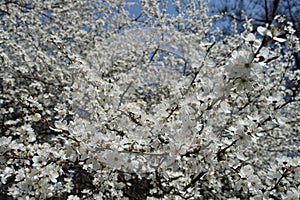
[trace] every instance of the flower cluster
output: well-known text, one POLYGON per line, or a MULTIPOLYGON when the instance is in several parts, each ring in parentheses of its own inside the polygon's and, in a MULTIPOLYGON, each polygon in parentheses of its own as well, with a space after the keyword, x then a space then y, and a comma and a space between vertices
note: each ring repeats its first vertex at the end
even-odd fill
POLYGON ((299 41, 289 23, 284 27, 286 39, 280 38, 274 23, 253 30, 250 20, 246 19, 244 32, 232 31, 233 35, 225 36, 217 30, 211 31, 213 20, 222 16, 206 16, 208 5, 203 1, 189 1, 189 5, 181 1, 173 1, 174 7, 179 13, 174 15, 166 13, 168 5, 162 1, 141 1, 141 15, 133 17, 128 11, 129 6, 136 6, 126 1, 112 0, 113 1, 67 2, 61 5, 51 2, 8 2, 0 7, 3 24, 1 29, 0 60, 2 64, 0 71, 0 111, 1 115, 0 156, 0 196, 9 199, 131 199, 299 199, 300 172, 299 139, 299 70, 288 70, 295 62, 292 55, 300 50, 299 41))

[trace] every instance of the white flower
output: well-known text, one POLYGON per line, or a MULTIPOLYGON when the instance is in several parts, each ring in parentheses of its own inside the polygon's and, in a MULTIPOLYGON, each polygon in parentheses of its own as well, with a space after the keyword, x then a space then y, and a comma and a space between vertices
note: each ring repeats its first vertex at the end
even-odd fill
POLYGON ((236 189, 239 191, 241 189, 246 192, 247 191, 248 191, 247 183, 246 179, 241 179, 237 181, 235 185, 236 189))
POLYGON ((262 187, 260 178, 256 175, 252 175, 246 180, 248 181, 248 185, 251 191, 252 190, 256 191, 258 190, 262 187))
POLYGON ((32 160, 33 162, 32 166, 39 168, 42 166, 46 165, 48 157, 47 159, 47 156, 33 156, 32 160))
POLYGON ((257 39, 256 38, 254 34, 253 33, 249 33, 246 37, 245 39, 247 43, 248 43, 256 48, 260 47, 261 43, 261 41, 257 39))
POLYGON ((132 160, 130 164, 131 164, 132 169, 134 172, 138 172, 136 171, 140 168, 139 167, 140 164, 138 160, 132 160))
POLYGON ((251 165, 245 165, 247 166, 243 166, 240 170, 239 175, 243 178, 247 178, 251 176, 252 176, 254 171, 251 165))
POLYGON ((69 195, 67 199, 68 200, 80 200, 80 198, 76 195, 69 195))
POLYGON ((103 156, 103 160, 106 164, 115 169, 119 169, 123 166, 125 165, 125 161, 124 157, 127 155, 123 154, 122 154, 117 151, 114 151, 108 150, 104 152, 103 156))
POLYGON ((247 78, 241 78, 243 77, 236 79, 234 83, 236 84, 236 87, 237 91, 248 90, 248 91, 252 89, 253 88, 252 83, 253 81, 252 80, 247 78))
POLYGON ((237 143, 239 145, 248 146, 250 141, 251 141, 251 139, 250 135, 245 132, 239 130, 236 134, 235 136, 234 134, 234 138, 238 140, 237 143))
POLYGON ((58 169, 56 165, 50 164, 48 165, 44 168, 42 168, 42 172, 41 176, 42 175, 49 178, 52 183, 56 183, 57 182, 57 178, 59 177, 58 169))
POLYGON ((1 183, 6 184, 7 178, 13 175, 14 169, 9 167, 6 167, 3 172, 2 171, 0 175, 1 179, 1 183))
POLYGON ((35 113, 32 117, 32 120, 36 122, 40 120, 41 119, 41 115, 39 113, 35 113))
POLYGON ((231 60, 228 62, 227 67, 227 73, 229 77, 230 78, 235 79, 237 78, 243 80, 249 80, 254 78, 256 79, 255 73, 259 67, 262 65, 254 61, 254 53, 249 50, 244 49, 244 50, 237 51, 233 51, 231 60))
POLYGON ((277 37, 278 36, 282 34, 282 30, 281 32, 280 29, 276 27, 270 27, 271 30, 269 30, 269 29, 265 27, 259 26, 257 29, 258 32, 263 36, 268 36, 274 40, 279 42, 281 43, 286 41, 286 39, 277 37))

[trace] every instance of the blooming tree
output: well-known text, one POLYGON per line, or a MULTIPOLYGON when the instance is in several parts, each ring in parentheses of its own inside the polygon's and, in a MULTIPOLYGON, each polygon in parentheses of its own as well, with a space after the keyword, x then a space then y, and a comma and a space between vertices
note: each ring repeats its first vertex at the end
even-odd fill
POLYGON ((46 2, 37 1, 6 1, 0 5, 1 19, 1 96, 0 101, 1 115, 0 156, 1 198, 38 199, 205 199, 209 198, 256 199, 299 199, 300 185, 299 130, 299 88, 292 84, 300 81, 299 70, 290 70, 295 63, 293 54, 299 51, 299 42, 290 23, 284 23, 283 16, 274 16, 272 23, 253 29, 252 20, 245 17, 244 31, 240 34, 233 25, 231 35, 225 36, 218 29, 210 30, 214 21, 223 15, 207 16, 207 1, 165 1, 143 0, 139 2, 141 13, 135 17, 127 10, 135 4, 120 0, 100 1, 78 1, 46 2), (278 26, 286 32, 285 38, 277 37, 278 26), (171 6, 174 12, 168 12, 171 6))

